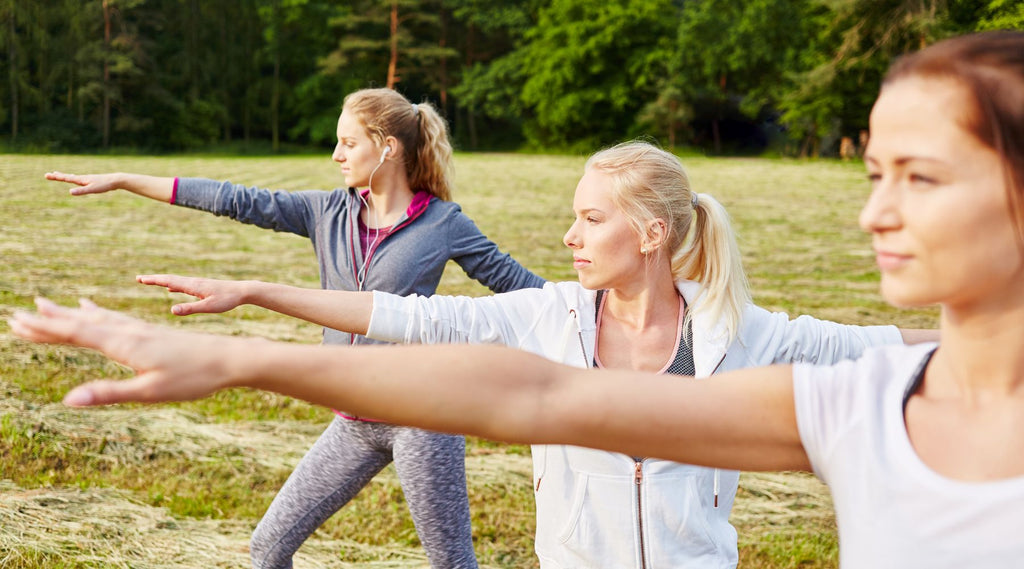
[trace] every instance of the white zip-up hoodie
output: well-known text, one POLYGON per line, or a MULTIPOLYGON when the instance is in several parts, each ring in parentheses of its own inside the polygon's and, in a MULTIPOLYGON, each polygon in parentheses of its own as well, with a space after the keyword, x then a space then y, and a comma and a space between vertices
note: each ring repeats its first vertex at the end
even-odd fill
MULTIPOLYGON (((537 526, 535 547, 542 569, 613 568, 663 569, 736 567, 738 557, 736 532, 728 520, 738 484, 739 473, 652 459, 638 460, 623 454, 564 445, 534 445, 533 452, 537 526)), ((400 296, 374 292, 374 306, 367 336, 397 343, 497 343, 521 349, 576 367, 590 367, 596 342, 595 293, 574 282, 547 283, 542 289, 530 289, 477 298, 436 296, 400 296)), ((898 329, 892 326, 849 326, 802 316, 791 321, 785 313, 772 313, 750 304, 744 310, 737 339, 729 342, 721 322, 711 322, 700 310, 701 284, 684 280, 676 285, 692 311, 693 355, 697 378, 722 371, 785 362, 812 362, 826 364, 857 357, 868 346, 902 342, 898 329)))

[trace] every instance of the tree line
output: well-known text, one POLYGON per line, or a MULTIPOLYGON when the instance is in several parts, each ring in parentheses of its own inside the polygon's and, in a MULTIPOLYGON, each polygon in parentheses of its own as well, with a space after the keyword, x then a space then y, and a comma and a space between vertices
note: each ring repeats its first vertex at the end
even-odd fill
POLYGON ((331 144, 343 95, 364 86, 394 87, 414 101, 430 100, 446 114, 459 149, 523 148, 585 151, 632 136, 652 137, 669 147, 690 146, 716 153, 773 150, 802 156, 836 152, 842 136, 854 140, 863 129, 882 74, 893 57, 951 35, 986 29, 1024 29, 1024 0, 350 0, 0 0, 0 146, 10 150, 73 152, 106 150, 176 151, 210 149, 275 151, 331 144))

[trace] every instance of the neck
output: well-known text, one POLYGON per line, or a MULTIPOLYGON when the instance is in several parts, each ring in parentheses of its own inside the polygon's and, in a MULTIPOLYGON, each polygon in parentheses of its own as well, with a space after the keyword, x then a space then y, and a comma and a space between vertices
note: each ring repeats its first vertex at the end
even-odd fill
POLYGON ((670 271, 666 265, 660 263, 661 267, 653 267, 638 280, 625 286, 609 289, 604 309, 604 316, 613 318, 625 326, 639 331, 654 325, 669 322, 674 326, 678 318, 679 295, 670 271))
POLYGON ((396 175, 393 169, 386 169, 382 167, 375 175, 367 197, 367 206, 363 211, 363 222, 369 227, 386 227, 391 225, 405 213, 409 206, 414 195, 409 186, 408 179, 403 175, 396 175))
POLYGON ((934 373, 928 374, 936 380, 931 387, 946 395, 974 399, 986 393, 1008 394, 1017 393, 1024 394, 1024 295, 1018 295, 1007 302, 1005 297, 969 307, 957 307, 943 306, 941 320, 941 346, 935 357, 934 373))

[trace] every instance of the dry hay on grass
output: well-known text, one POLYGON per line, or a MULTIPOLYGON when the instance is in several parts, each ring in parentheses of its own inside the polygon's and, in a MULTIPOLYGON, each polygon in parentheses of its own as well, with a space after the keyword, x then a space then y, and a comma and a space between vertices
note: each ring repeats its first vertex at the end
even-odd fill
POLYGON ((738 530, 741 540, 752 542, 767 534, 784 535, 834 531, 835 527, 831 496, 827 487, 811 474, 791 472, 779 473, 753 473, 745 472, 741 474, 738 494, 730 520, 738 530))
MULTIPOLYGON (((249 565, 248 542, 252 524, 248 522, 217 520, 178 520, 169 516, 166 510, 141 504, 119 492, 111 490, 45 489, 24 490, 8 481, 0 481, 0 567, 27 567, 38 558, 82 566, 143 569, 244 567, 249 565)), ((327 539, 313 536, 295 558, 295 568, 418 568, 428 566, 421 548, 376 547, 345 540, 327 539), (360 559, 358 563, 339 561, 340 551, 350 559, 360 559)))
POLYGON ((61 404, 33 404, 20 397, 16 387, 2 384, 5 392, 0 401, 0 415, 10 415, 17 425, 28 433, 46 433, 82 447, 94 449, 93 456, 123 464, 139 463, 154 455, 173 455, 197 461, 230 459, 248 461, 273 469, 289 469, 300 459, 322 429, 322 425, 293 421, 278 421, 207 423, 195 415, 170 407, 149 407, 141 409, 101 408, 86 410, 69 409, 61 404))
MULTIPOLYGON (((123 464, 139 464, 154 455, 176 456, 196 461, 232 459, 251 462, 267 468, 290 470, 295 466, 323 430, 325 425, 296 421, 245 421, 226 423, 209 423, 194 414, 170 407, 151 407, 128 409, 113 407, 80 410, 70 409, 60 404, 35 404, 25 400, 16 387, 0 382, 4 394, 0 399, 0 416, 10 415, 17 425, 27 433, 46 433, 94 450, 93 456, 123 464)), ((531 474, 530 456, 494 452, 466 457, 467 474, 472 482, 502 482, 511 477, 522 478, 527 485, 531 474)), ((382 472, 385 477, 394 476, 391 468, 382 472)))

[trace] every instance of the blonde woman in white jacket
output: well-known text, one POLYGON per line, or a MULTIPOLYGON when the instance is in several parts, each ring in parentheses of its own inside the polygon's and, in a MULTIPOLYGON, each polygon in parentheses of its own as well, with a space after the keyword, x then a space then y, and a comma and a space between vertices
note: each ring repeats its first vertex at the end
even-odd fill
MULTIPOLYGON (((252 281, 223 281, 166 275, 140 276, 139 281, 200 297, 199 301, 173 306, 173 313, 223 312, 242 304, 255 304, 332 328, 394 343, 494 343, 515 347, 576 367, 598 367, 706 377, 723 371, 782 362, 832 363, 859 356, 868 346, 897 343, 904 339, 894 326, 847 326, 803 316, 791 321, 785 314, 769 312, 752 305, 738 251, 725 209, 709 195, 693 193, 678 158, 649 144, 633 142, 600 151, 588 160, 573 201, 576 219, 564 237, 580 280, 480 298, 399 296, 382 293, 356 293, 302 289, 252 281)), ((738 472, 563 445, 533 447, 537 523, 536 552, 544 569, 598 567, 618 568, 735 567, 738 561, 736 532, 728 520, 738 484, 738 472)), ((935 337, 933 332, 907 331, 918 339, 935 337)))

